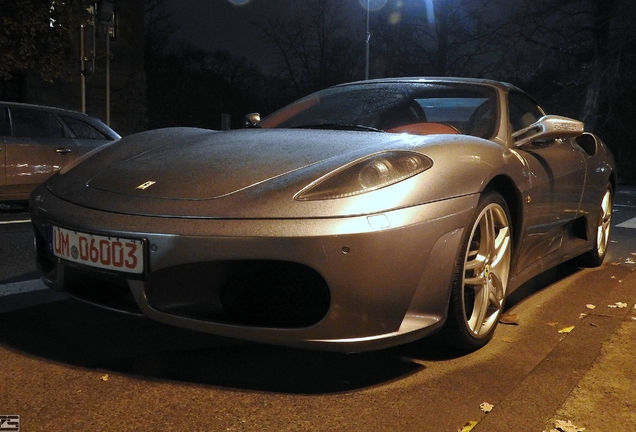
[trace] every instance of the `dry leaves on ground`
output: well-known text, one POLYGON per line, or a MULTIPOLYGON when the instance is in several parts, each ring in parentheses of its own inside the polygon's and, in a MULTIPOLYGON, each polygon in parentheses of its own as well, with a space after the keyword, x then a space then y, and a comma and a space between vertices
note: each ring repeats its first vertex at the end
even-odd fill
POLYGON ((576 327, 574 326, 570 326, 568 327, 563 328, 557 332, 564 334, 568 334, 576 327))
POLYGON ((513 313, 507 313, 503 315, 502 315, 499 321, 501 324, 508 325, 519 325, 519 316, 513 313))
POLYGON ((460 432, 470 432, 476 426, 478 422, 476 421, 468 421, 462 428, 457 431, 460 432))
POLYGON ((543 432, 581 432, 585 431, 585 427, 579 427, 573 424, 572 424, 571 420, 566 421, 562 420, 556 420, 554 424, 554 428, 543 432))
POLYGON ((483 412, 487 414, 491 412, 494 407, 495 406, 487 402, 482 402, 484 403, 480 404, 480 408, 483 412))

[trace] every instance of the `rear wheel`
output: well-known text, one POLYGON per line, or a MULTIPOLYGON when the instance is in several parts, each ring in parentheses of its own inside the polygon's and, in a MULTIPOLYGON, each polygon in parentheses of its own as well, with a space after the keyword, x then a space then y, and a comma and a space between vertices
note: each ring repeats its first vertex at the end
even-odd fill
POLYGON ((600 201, 600 212, 596 222, 596 231, 593 246, 591 250, 584 254, 579 258, 579 262, 583 265, 590 267, 598 267, 603 263, 609 243, 609 239, 611 227, 612 212, 613 198, 611 186, 608 185, 600 201))
POLYGON ((506 202, 498 193, 491 192, 484 194, 481 198, 460 253, 451 295, 449 315, 447 326, 452 335, 454 345, 462 349, 474 350, 483 346, 491 339, 503 309, 506 297, 511 262, 512 236, 509 212, 506 202))

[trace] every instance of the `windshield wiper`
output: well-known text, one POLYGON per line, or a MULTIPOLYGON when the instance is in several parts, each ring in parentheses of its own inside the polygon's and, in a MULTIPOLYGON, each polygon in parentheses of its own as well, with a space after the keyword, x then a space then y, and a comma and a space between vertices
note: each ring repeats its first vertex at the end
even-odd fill
POLYGON ((375 128, 370 126, 362 125, 345 124, 335 123, 323 123, 321 124, 314 124, 298 126, 294 126, 293 128, 311 129, 319 129, 342 130, 360 131, 379 132, 384 132, 383 130, 375 128))

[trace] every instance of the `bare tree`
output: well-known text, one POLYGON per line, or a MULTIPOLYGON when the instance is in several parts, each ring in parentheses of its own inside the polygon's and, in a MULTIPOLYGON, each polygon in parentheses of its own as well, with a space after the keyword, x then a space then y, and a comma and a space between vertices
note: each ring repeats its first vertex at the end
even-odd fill
POLYGON ((253 23, 262 31, 265 42, 275 47, 280 57, 280 73, 300 95, 344 81, 348 81, 358 77, 362 55, 362 44, 353 44, 344 20, 343 3, 339 0, 312 0, 299 4, 296 10, 285 16, 280 16, 253 23))
POLYGON ((624 71, 625 48, 634 42, 632 26, 636 14, 631 2, 623 0, 536 0, 525 2, 516 22, 518 27, 516 35, 511 35, 516 42, 515 50, 526 55, 517 62, 520 81, 528 82, 544 75, 551 76, 553 80, 545 80, 545 85, 550 86, 550 92, 557 92, 558 98, 575 97, 581 109, 576 115, 585 121, 589 129, 594 130, 602 119, 601 107, 616 98, 614 92, 624 85, 626 77, 624 71))
POLYGON ((411 9, 398 10, 386 8, 374 22, 376 44, 374 50, 376 75, 386 75, 401 76, 408 75, 467 76, 491 76, 496 73, 502 50, 499 35, 507 24, 504 8, 500 7, 499 2, 491 0, 447 0, 443 2, 431 3, 432 9, 425 10, 423 5, 411 6, 411 9))
POLYGON ((179 28, 171 21, 171 15, 166 11, 165 0, 145 0, 144 5, 144 37, 146 60, 152 61, 153 57, 160 57, 163 52, 169 47, 174 34, 179 28))

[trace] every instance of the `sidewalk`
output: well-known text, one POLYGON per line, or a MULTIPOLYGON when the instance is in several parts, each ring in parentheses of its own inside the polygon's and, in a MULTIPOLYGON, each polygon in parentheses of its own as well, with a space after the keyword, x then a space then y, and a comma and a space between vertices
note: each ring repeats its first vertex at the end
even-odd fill
MULTIPOLYGON (((616 282, 613 288, 604 292, 599 292, 594 309, 590 309, 570 333, 566 335, 554 349, 520 384, 473 427, 463 429, 473 432, 636 432, 636 266, 613 263, 608 268, 616 282), (582 353, 580 346, 587 346, 588 350, 582 353)), ((607 278, 608 272, 589 273, 589 279, 602 274, 607 278)))
POLYGON ((617 330, 603 345, 599 358, 581 380, 570 396, 557 411, 549 426, 555 430, 579 432, 584 427, 586 432, 603 431, 619 432, 623 431, 628 432, 636 431, 636 328, 636 309, 631 305, 632 310, 617 330), (579 428, 572 427, 568 430, 565 426, 568 421, 579 428), (562 428, 556 429, 557 421, 561 421, 562 428))

